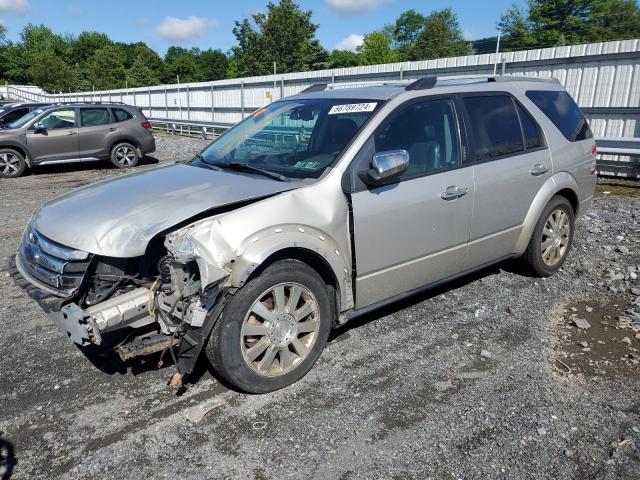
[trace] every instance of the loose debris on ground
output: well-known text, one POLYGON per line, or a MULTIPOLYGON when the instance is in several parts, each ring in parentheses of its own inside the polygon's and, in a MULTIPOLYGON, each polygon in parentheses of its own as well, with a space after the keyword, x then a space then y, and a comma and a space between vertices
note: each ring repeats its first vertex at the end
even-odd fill
MULTIPOLYGON (((311 478, 332 479, 375 478, 557 478, 640 479, 640 366, 636 362, 640 341, 637 337, 640 263, 640 199, 612 192, 599 195, 588 215, 578 223, 573 252, 562 271, 550 279, 528 278, 512 264, 500 265, 372 314, 336 332, 315 368, 299 383, 273 394, 248 396, 227 390, 202 365, 193 385, 180 397, 166 385, 173 367, 156 368, 156 357, 100 371, 63 337, 34 303, 0 272, 0 372, 0 452, 12 452, 13 479, 83 478, 311 478)), ((46 167, 27 177, 1 182, 0 205, 5 214, 0 231, 0 262, 14 254, 27 220, 42 203, 75 187, 123 174, 105 165, 46 167)), ((188 158, 207 143, 197 139, 159 135, 158 152, 136 171, 188 158)))

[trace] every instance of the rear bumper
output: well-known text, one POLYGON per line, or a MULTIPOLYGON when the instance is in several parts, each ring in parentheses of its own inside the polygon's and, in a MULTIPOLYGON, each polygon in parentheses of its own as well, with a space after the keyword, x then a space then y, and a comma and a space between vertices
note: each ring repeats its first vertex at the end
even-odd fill
POLYGON ((149 132, 149 135, 142 140, 141 145, 141 149, 143 154, 148 154, 152 153, 156 151, 156 145, 155 138, 152 133, 149 132))

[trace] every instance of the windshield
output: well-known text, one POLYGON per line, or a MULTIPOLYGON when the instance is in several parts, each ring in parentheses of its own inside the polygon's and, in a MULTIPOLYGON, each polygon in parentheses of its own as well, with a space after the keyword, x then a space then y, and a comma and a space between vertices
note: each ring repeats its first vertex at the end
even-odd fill
POLYGON ((9 124, 9 128, 20 128, 39 115, 45 110, 42 109, 37 109, 21 117, 15 121, 9 124))
POLYGON ((286 100, 273 103, 261 109, 229 131, 205 149, 196 161, 220 166, 240 164, 279 174, 287 178, 304 179, 318 179, 351 141, 362 126, 382 102, 369 100, 317 99, 315 100, 286 100))

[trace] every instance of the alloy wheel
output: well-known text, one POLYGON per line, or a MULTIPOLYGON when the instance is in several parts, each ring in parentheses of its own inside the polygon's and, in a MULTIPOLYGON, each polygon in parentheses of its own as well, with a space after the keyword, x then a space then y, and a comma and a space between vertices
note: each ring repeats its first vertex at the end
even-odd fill
POLYGON ((0 153, 0 171, 3 175, 8 176, 12 176, 17 174, 20 170, 20 158, 16 155, 10 152, 0 153))
POLYGON ((115 153, 115 157, 118 164, 123 167, 129 167, 133 165, 135 161, 136 155, 135 151, 131 147, 127 146, 121 146, 117 148, 115 153))
POLYGON ((559 208, 552 211, 545 223, 543 230, 541 244, 541 253, 543 261, 547 266, 552 267, 560 262, 566 253, 570 241, 571 225, 569 215, 562 209, 559 208))
POLYGON ((257 298, 243 321, 240 338, 242 355, 248 366, 255 372, 262 376, 268 377, 281 376, 293 370, 307 358, 318 337, 320 325, 320 313, 317 300, 308 288, 296 283, 281 283, 269 289, 257 298))

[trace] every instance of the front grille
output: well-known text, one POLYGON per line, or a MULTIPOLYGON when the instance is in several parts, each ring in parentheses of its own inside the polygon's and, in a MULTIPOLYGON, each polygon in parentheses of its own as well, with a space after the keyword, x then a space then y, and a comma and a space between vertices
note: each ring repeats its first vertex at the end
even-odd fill
POLYGON ((31 282, 44 289, 59 296, 68 297, 76 293, 82 282, 91 259, 89 253, 77 250, 61 245, 46 238, 29 225, 24 234, 17 259, 17 267, 31 282))

